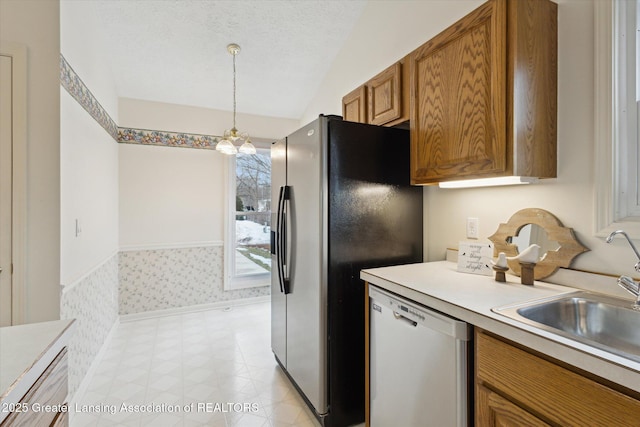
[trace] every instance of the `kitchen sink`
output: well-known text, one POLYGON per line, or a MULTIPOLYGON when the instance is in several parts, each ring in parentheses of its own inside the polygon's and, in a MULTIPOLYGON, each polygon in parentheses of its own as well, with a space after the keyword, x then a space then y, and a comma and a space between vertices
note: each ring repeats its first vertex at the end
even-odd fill
POLYGON ((516 320, 612 353, 635 361, 640 362, 640 311, 633 309, 633 301, 582 291, 571 293, 509 306, 494 308, 494 312, 516 320))

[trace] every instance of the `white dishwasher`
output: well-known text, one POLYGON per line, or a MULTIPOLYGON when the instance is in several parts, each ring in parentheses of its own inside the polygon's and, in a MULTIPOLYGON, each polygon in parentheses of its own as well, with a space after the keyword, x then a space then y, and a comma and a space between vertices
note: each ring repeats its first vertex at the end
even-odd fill
POLYGON ((369 284, 370 334, 370 419, 372 427, 419 426, 450 427, 468 427, 469 381, 468 349, 471 333, 468 324, 369 284))

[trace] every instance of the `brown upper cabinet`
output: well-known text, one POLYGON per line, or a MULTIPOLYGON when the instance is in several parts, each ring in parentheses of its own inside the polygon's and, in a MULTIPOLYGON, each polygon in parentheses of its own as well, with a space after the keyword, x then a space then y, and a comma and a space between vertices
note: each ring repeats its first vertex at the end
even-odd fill
POLYGON ((366 90, 366 86, 362 85, 343 97, 342 104, 343 116, 344 120, 362 123, 367 123, 367 113, 366 90))
POLYGON ((366 84, 368 99, 368 123, 379 125, 383 125, 398 119, 402 116, 402 64, 398 62, 377 75, 366 84))
POLYGON ((405 58, 389 67, 353 91, 343 97, 342 101, 343 109, 343 116, 345 120, 380 125, 393 126, 405 122, 409 119, 409 98, 408 94, 409 84, 409 71, 405 58))
POLYGON ((547 0, 490 0, 417 49, 409 55, 410 78, 411 180, 413 184, 431 184, 452 180, 514 175, 530 176, 541 178, 556 177, 557 81, 557 4, 547 0))

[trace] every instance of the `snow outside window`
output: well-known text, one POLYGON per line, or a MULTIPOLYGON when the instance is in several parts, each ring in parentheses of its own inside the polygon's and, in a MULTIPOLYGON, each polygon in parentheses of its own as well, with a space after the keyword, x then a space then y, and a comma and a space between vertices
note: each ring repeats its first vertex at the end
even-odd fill
POLYGON ((271 163, 269 149, 259 149, 256 155, 237 154, 229 157, 228 200, 225 254, 225 281, 224 288, 227 290, 270 285, 271 266, 270 243, 271 209, 271 163))

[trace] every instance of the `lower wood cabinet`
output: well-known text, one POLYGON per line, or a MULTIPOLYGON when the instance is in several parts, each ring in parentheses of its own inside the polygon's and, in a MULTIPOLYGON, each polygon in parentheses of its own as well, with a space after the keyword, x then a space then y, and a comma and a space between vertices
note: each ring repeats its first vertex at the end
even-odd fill
POLYGON ((476 406, 480 412, 476 418, 476 424, 479 426, 498 426, 509 427, 514 426, 531 427, 550 426, 548 424, 498 394, 483 386, 479 386, 476 391, 476 406))
POLYGON ((476 329, 475 340, 476 374, 475 426, 545 426, 550 425, 573 426, 640 426, 640 399, 630 391, 628 395, 622 390, 617 390, 606 385, 530 352, 503 340, 476 329))
POLYGON ((65 346, 25 395, 16 407, 18 410, 13 411, 0 425, 2 427, 10 426, 14 427, 21 426, 29 427, 38 426, 68 426, 68 416, 67 407, 65 403, 68 391, 68 370, 67 351, 65 346))

